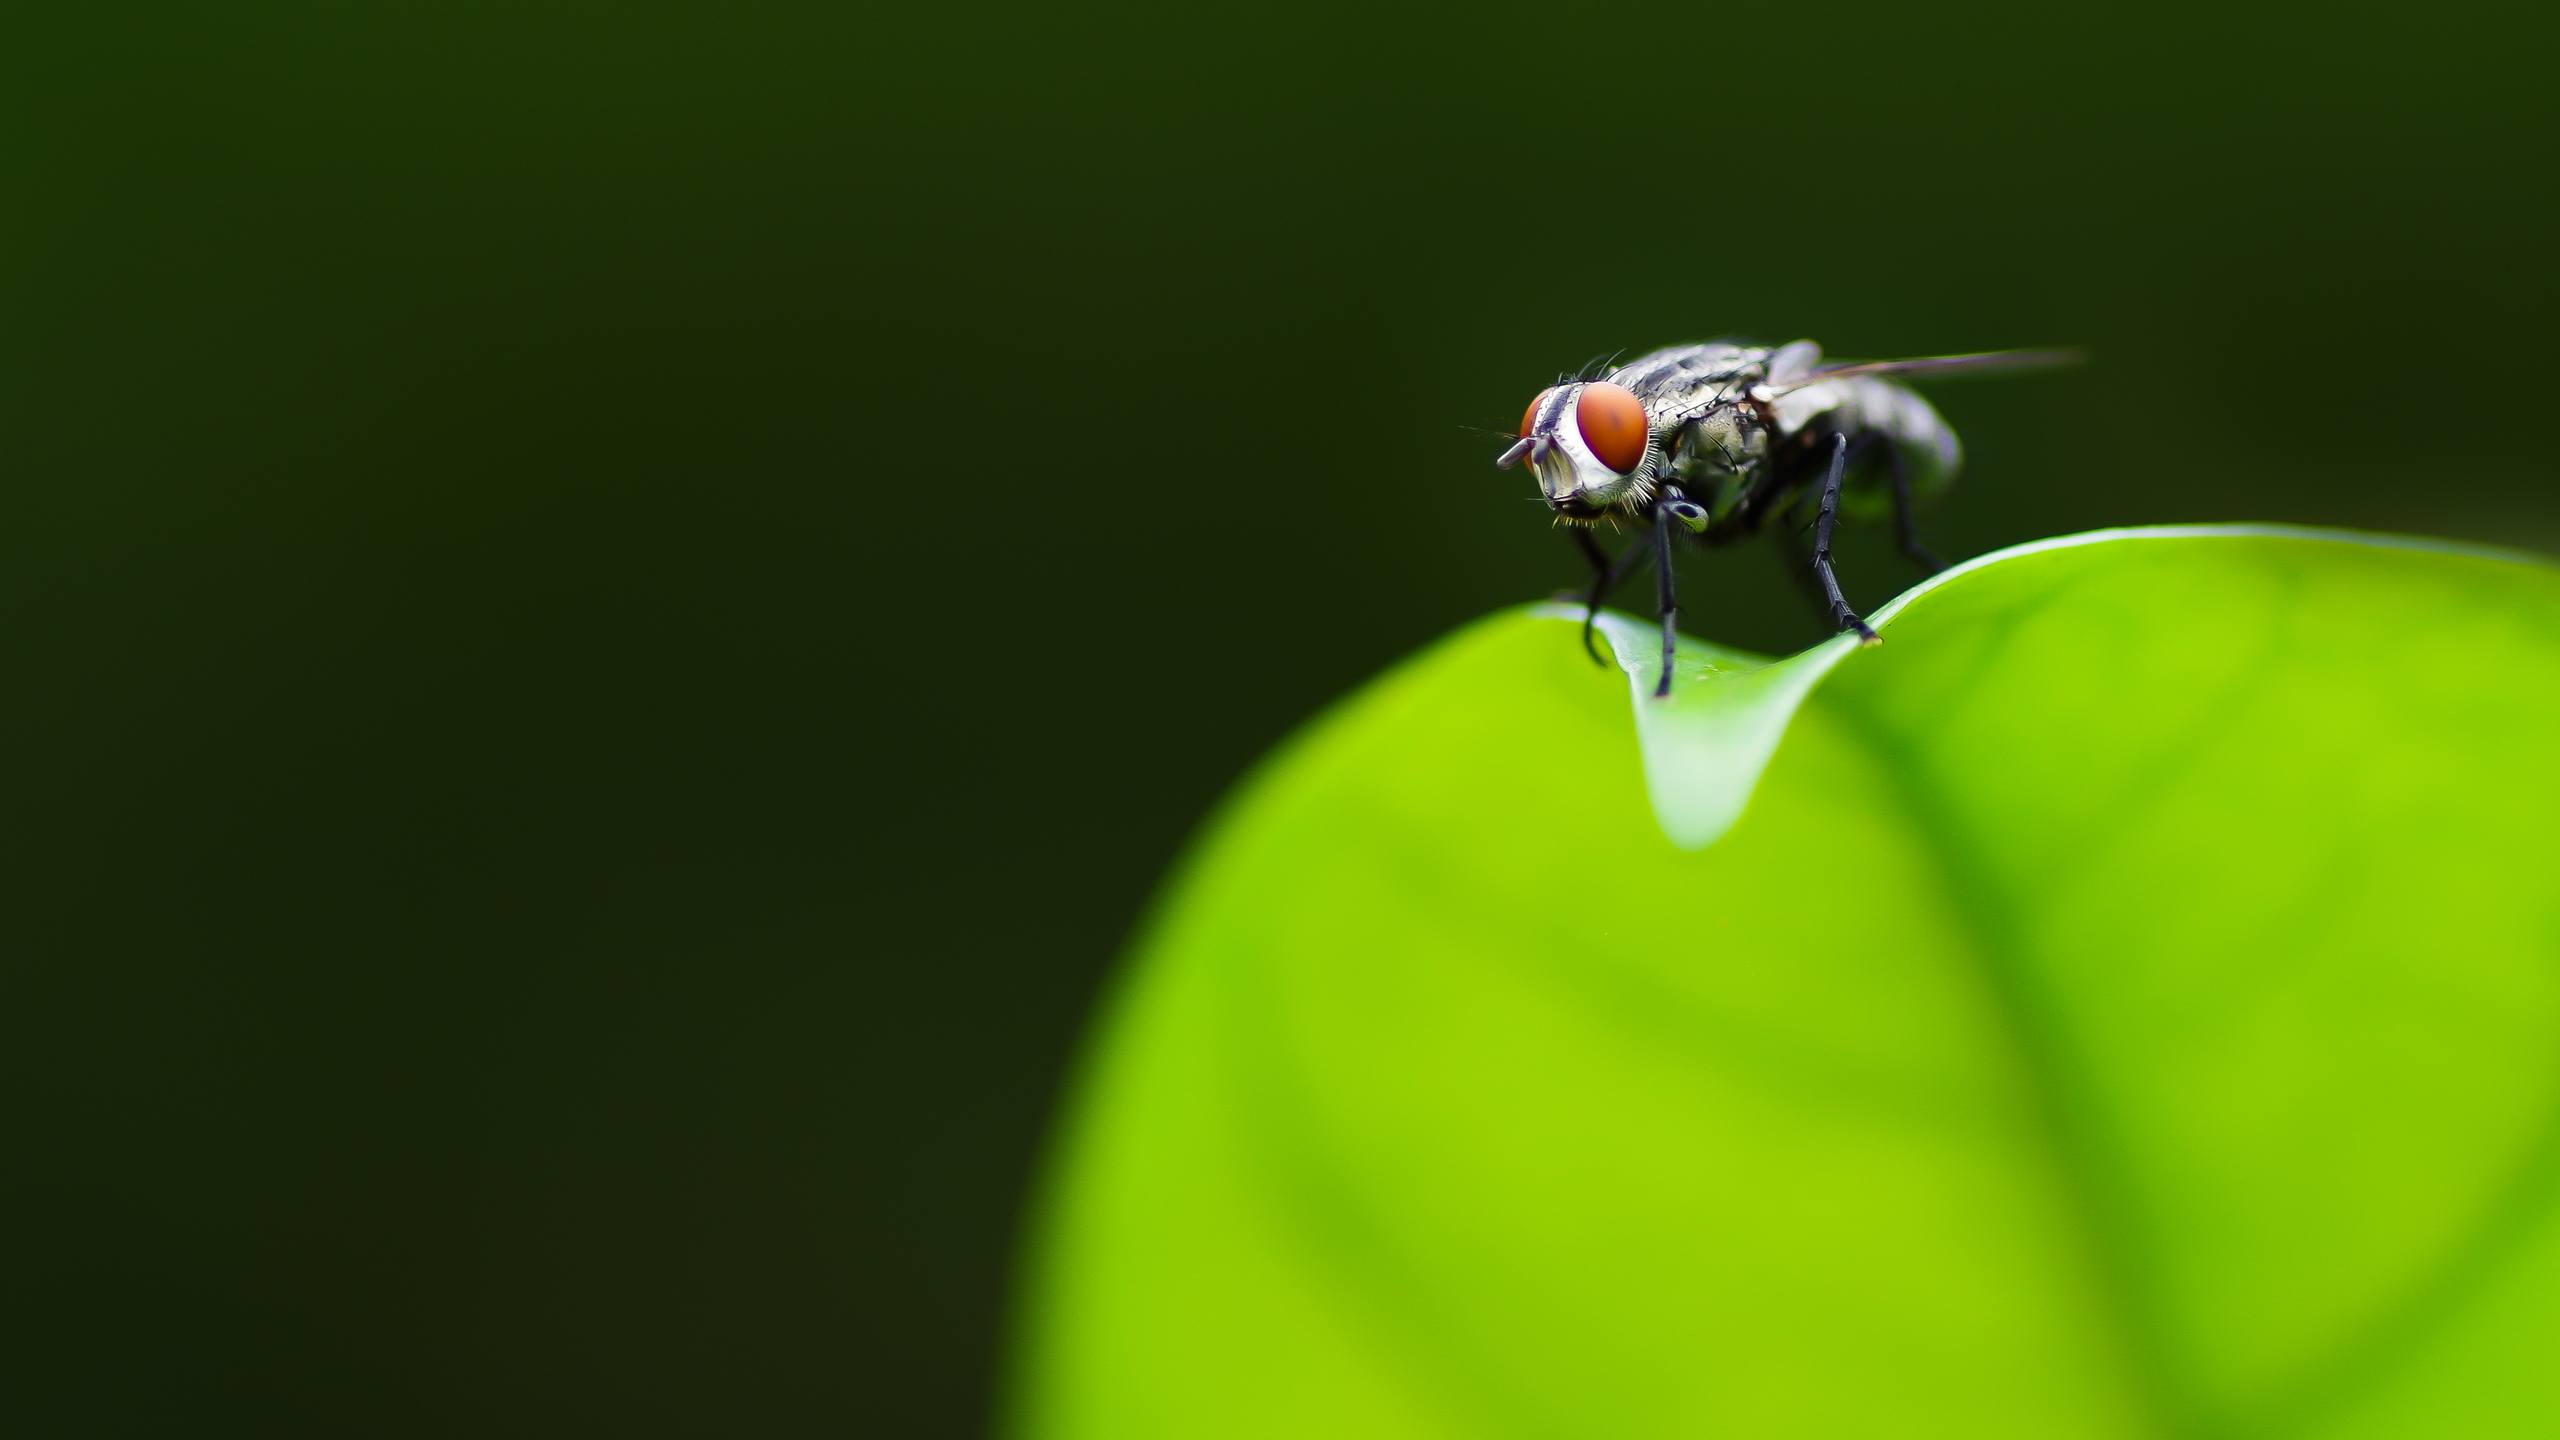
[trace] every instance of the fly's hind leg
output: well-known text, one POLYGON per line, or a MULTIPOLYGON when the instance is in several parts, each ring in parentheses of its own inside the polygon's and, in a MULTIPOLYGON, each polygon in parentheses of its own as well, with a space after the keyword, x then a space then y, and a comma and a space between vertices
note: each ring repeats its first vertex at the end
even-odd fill
POLYGON ((1884 447, 1888 457, 1898 541, 1901 552, 1926 574, 1935 574, 1945 569, 1945 564, 1919 539, 1906 461, 1900 446, 1886 440, 1884 447))
POLYGON ((1800 506, 1792 506, 1776 517, 1777 522, 1770 527, 1772 538, 1787 576, 1814 613, 1827 626, 1835 624, 1827 596, 1814 571, 1812 553, 1804 536, 1813 524, 1800 506))
POLYGON ((1847 604, 1833 567, 1831 547, 1849 442, 1846 434, 1833 437, 1827 472, 1819 498, 1812 568, 1821 584, 1836 631, 1855 631, 1866 644, 1880 643, 1880 636, 1847 604))

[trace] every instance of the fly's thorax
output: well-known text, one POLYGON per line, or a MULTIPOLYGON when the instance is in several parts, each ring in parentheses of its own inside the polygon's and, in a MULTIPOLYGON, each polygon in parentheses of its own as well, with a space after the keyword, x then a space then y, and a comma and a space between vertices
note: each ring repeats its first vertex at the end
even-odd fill
POLYGON ((1767 348, 1728 341, 1713 341, 1669 347, 1640 356, 1611 371, 1608 378, 1635 393, 1650 411, 1659 414, 1693 414, 1711 404, 1727 402, 1767 375, 1773 352, 1767 348))
POLYGON ((1812 348, 1803 344, 1780 351, 1728 341, 1712 341, 1658 350, 1621 366, 1611 377, 1640 396, 1669 456, 1666 469, 1701 494, 1733 475, 1754 468, 1767 455, 1768 427, 1765 408, 1757 399, 1774 363, 1812 348))
POLYGON ((1675 455, 1675 471, 1687 484, 1709 485, 1756 468, 1766 456, 1770 429, 1759 407, 1748 403, 1719 403, 1676 421, 1671 447, 1675 455))

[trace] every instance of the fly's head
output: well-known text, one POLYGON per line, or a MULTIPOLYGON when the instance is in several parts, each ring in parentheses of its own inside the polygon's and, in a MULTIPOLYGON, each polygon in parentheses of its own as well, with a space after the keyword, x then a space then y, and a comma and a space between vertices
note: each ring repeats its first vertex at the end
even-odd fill
POLYGON ((1502 469, 1527 462, 1549 507, 1564 523, 1588 524, 1615 505, 1641 503, 1649 491, 1658 454, 1643 405, 1630 390, 1604 381, 1562 383, 1539 393, 1524 412, 1516 441, 1496 462, 1502 469))

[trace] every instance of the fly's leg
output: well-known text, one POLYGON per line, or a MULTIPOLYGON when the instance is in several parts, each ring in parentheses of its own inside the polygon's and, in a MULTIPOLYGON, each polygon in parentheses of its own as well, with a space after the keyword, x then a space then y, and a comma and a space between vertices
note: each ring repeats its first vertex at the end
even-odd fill
POLYGON ((1597 613, 1609 594, 1630 574, 1645 548, 1640 544, 1630 545, 1613 559, 1599 543, 1587 526, 1566 527, 1591 568, 1591 578, 1585 596, 1585 613, 1581 631, 1584 648, 1596 664, 1607 667, 1609 663, 1598 650, 1594 630, 1597 613))
POLYGON ((1849 441, 1847 435, 1834 436, 1827 474, 1820 494, 1812 567, 1822 585, 1836 631, 1856 631, 1867 644, 1881 643, 1878 634, 1848 606, 1833 568, 1831 546, 1849 441))
POLYGON ((1586 527, 1572 526, 1566 529, 1589 566, 1591 573, 1585 596, 1585 612, 1581 632, 1583 646, 1595 665, 1606 666, 1607 662, 1597 648, 1594 630, 1596 616, 1609 591, 1615 562, 1599 544, 1586 527))
POLYGON ((1893 501, 1899 546, 1903 554, 1929 575, 1945 570, 1945 564, 1919 540, 1905 457, 1899 446, 1887 440, 1885 446, 1890 462, 1893 501))
POLYGON ((1834 623, 1828 599, 1814 572, 1812 554, 1803 537, 1811 525, 1800 506, 1791 506, 1770 530, 1790 582, 1797 588, 1815 615, 1828 624, 1834 623))
POLYGON ((1667 697, 1670 691, 1673 666, 1676 650, 1676 606, 1672 540, 1672 528, 1679 520, 1671 505, 1663 504, 1656 507, 1653 548, 1658 580, 1658 597, 1661 628, 1661 670, 1654 694, 1656 698, 1667 697))
POLYGON ((1786 490, 1789 477, 1783 467, 1763 462, 1761 472, 1747 484, 1728 513, 1711 524, 1705 532, 1705 539, 1710 545, 1726 543, 1756 533, 1786 490))

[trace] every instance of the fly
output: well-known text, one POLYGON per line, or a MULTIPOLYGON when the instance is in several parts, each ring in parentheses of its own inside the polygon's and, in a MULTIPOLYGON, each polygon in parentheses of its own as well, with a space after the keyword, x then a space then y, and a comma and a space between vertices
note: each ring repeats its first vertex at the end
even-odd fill
POLYGON ((2077 358, 2065 351, 2017 351, 1825 365, 1814 342, 1800 340, 1775 348, 1720 341, 1670 347, 1544 390, 1531 401, 1499 466, 1529 465, 1545 501, 1591 567, 1582 640, 1595 661, 1603 662, 1591 633, 1599 607, 1649 550, 1657 574, 1663 662, 1655 696, 1669 694, 1677 623, 1672 555, 1677 534, 1716 548, 1773 528, 1798 574, 1811 578, 1832 627, 1874 645, 1880 637, 1848 603, 1834 570, 1830 546, 1838 515, 1892 512, 1903 553, 1930 574, 1944 567, 1918 538, 1913 510, 1951 483, 1962 457, 1955 433, 1926 400, 1895 377, 2048 366, 2077 358), (1612 557, 1594 536, 1595 523, 1623 519, 1651 531, 1612 557), (1800 539, 1808 527, 1814 534, 1809 554, 1800 539))

